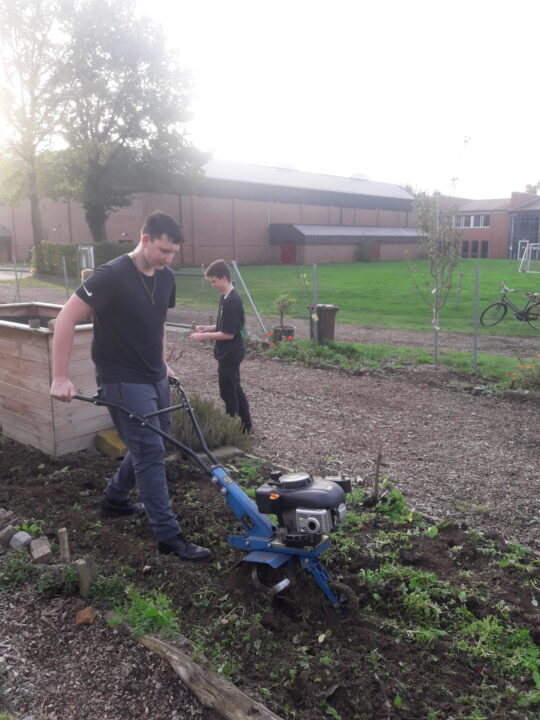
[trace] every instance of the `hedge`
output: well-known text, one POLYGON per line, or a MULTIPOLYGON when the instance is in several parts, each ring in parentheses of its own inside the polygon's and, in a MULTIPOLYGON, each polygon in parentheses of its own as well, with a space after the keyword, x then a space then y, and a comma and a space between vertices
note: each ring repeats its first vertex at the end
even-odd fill
MULTIPOLYGON (((37 249, 33 247, 31 261, 32 272, 42 275, 53 275, 57 276, 63 274, 63 267, 62 258, 65 258, 66 270, 69 277, 78 277, 80 270, 77 261, 77 246, 73 245, 59 244, 45 242, 37 249)), ((96 267, 114 258, 133 250, 134 246, 129 244, 100 243, 93 245, 94 259, 96 267)))

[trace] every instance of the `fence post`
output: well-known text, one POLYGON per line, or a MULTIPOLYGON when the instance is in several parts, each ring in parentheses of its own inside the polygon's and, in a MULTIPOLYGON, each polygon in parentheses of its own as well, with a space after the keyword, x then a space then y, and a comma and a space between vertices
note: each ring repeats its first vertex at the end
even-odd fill
POLYGON ((64 279, 66 295, 66 299, 69 299, 69 288, 67 272, 67 268, 65 256, 62 256, 62 263, 64 279))
POLYGON ((313 302, 311 316, 311 322, 313 329, 313 339, 315 344, 318 344, 319 334, 319 320, 317 312, 318 296, 318 287, 317 268, 317 264, 314 263, 312 268, 313 280, 313 302))
POLYGON ((20 285, 19 280, 18 271, 16 263, 16 260, 13 260, 14 272, 15 276, 16 288, 15 301, 17 302, 21 302, 20 291, 20 285))
POLYGON ((474 310, 473 333, 473 347, 472 370, 475 374, 477 370, 478 340, 478 312, 479 290, 479 265, 476 263, 475 270, 474 299, 474 310))

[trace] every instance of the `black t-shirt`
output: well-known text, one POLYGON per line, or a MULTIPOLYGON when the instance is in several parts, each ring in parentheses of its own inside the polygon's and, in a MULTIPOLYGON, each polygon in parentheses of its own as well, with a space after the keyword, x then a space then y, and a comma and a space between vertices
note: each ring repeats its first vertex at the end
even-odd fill
POLYGON ((232 339, 228 340, 216 341, 214 349, 214 356, 219 361, 241 362, 245 353, 245 319, 242 299, 234 287, 227 297, 221 296, 219 303, 216 325, 216 330, 233 335, 232 339))
POLYGON ((175 305, 175 280, 171 269, 156 270, 154 276, 149 277, 139 272, 129 255, 123 255, 97 268, 77 290, 76 294, 93 308, 94 331, 92 345, 92 355, 99 383, 122 382, 148 383, 157 381, 165 375, 166 369, 163 359, 163 336, 167 310, 175 305))

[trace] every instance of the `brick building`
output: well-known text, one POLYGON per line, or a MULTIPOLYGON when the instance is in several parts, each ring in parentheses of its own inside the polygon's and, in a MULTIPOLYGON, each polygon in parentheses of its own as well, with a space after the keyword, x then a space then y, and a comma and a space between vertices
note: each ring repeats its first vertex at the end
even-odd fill
POLYGON ((526 193, 514 192, 509 199, 475 200, 453 199, 456 207, 456 226, 462 230, 462 257, 483 258, 516 259, 521 257, 527 242, 540 243, 540 197, 526 193))
MULTIPOLYGON (((350 261, 365 253, 376 259, 402 258, 405 250, 414 255, 417 250, 418 235, 412 215, 413 197, 400 186, 358 178, 349 178, 300 172, 294 170, 230 162, 211 161, 205 167, 205 176, 188 195, 136 195, 131 206, 112 213, 107 222, 107 235, 110 242, 136 242, 143 219, 150 212, 158 208, 179 218, 187 241, 181 251, 181 263, 188 265, 206 264, 217 257, 236 260, 242 264, 341 262, 350 261)), ((72 201, 42 200, 41 207, 45 238, 50 242, 85 245, 91 242, 82 207, 72 201)), ((27 260, 33 243, 28 203, 16 208, 0 206, 0 221, 4 237, 0 237, 0 261, 27 260)))
MULTIPOLYGON (((144 216, 157 208, 169 213, 180 220, 187 240, 180 253, 180 263, 187 265, 206 264, 217 257, 236 260, 242 264, 257 264, 345 262, 368 257, 376 260, 399 259, 406 253, 413 258, 418 252, 418 234, 415 224, 412 195, 399 186, 358 177, 349 178, 232 162, 212 161, 205 166, 205 177, 188 193, 180 195, 137 194, 131 206, 112 213, 107 222, 108 241, 136 243, 144 216)), ((462 256, 474 258, 518 258, 527 241, 540 243, 540 196, 514 192, 510 198, 490 200, 440 197, 441 207, 456 207, 456 224, 463 231, 462 256)), ((73 201, 52 201, 44 198, 41 202, 44 236, 49 242, 84 245, 91 242, 82 207, 73 201)), ((0 262, 28 260, 32 245, 29 204, 14 208, 0 205, 0 262)))

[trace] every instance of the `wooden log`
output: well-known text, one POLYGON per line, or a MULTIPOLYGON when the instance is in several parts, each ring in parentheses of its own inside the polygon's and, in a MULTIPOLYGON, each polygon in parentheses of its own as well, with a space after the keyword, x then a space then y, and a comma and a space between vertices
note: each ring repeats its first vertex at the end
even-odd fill
POLYGON ((202 667, 193 661, 190 655, 192 646, 188 639, 181 636, 171 643, 153 635, 144 635, 136 638, 140 643, 166 660, 183 682, 196 696, 201 704, 216 711, 227 720, 283 720, 260 703, 252 699, 219 674, 206 667, 202 667))

